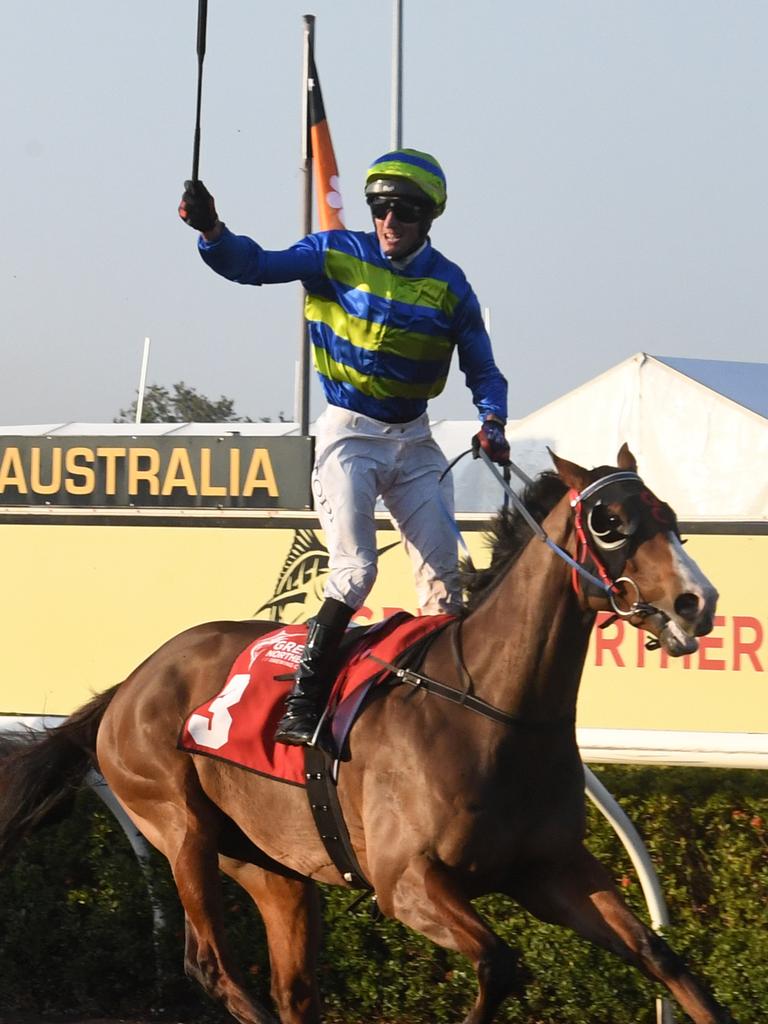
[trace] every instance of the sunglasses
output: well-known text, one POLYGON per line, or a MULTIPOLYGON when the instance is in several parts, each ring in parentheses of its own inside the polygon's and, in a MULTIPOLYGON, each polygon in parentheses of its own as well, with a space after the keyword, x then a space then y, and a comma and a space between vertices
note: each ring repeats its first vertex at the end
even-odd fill
POLYGON ((396 219, 402 223, 415 223, 424 219, 428 215, 427 207, 423 204, 405 199, 382 196, 368 198, 368 203, 374 218, 381 220, 385 219, 390 210, 396 219))

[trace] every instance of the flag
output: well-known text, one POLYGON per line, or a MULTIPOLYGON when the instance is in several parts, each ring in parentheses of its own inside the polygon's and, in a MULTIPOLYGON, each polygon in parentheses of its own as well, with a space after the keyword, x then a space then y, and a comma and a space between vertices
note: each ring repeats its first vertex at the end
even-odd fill
POLYGON ((339 189, 339 175, 326 116, 312 47, 310 48, 307 87, 308 91, 307 104, 309 152, 313 161, 313 176, 320 230, 344 229, 342 201, 339 189))

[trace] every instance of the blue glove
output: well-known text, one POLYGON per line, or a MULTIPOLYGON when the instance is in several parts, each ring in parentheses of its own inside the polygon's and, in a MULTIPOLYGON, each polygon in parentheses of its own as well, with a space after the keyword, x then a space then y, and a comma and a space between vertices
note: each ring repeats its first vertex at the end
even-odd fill
POLYGON ((505 436, 504 426, 499 422, 493 419, 484 421, 479 432, 473 436, 472 443, 474 457, 478 458, 481 447, 492 461, 501 465, 506 465, 510 458, 510 448, 505 436))

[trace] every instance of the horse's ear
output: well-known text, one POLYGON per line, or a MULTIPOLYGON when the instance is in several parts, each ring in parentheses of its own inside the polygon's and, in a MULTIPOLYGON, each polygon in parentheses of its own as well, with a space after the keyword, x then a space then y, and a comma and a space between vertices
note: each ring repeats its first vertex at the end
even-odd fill
POLYGON ((625 471, 637 472, 637 464, 634 456, 625 442, 619 451, 617 457, 617 467, 625 471))
POLYGON ((554 464, 558 474, 563 483, 570 488, 579 492, 583 490, 590 482, 588 471, 578 465, 558 456, 548 447, 547 449, 554 464))

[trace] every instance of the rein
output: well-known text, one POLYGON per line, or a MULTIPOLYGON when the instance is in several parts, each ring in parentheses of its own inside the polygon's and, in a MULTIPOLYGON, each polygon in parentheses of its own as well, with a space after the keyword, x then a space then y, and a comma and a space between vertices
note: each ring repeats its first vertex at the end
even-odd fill
MULTIPOLYGON (((511 469, 527 486, 532 483, 531 479, 511 461, 504 468, 504 477, 483 449, 479 448, 477 453, 500 484, 505 494, 505 503, 511 503, 538 539, 570 567, 574 590, 578 593, 579 577, 607 595, 614 613, 605 625, 619 618, 663 614, 653 606, 641 601, 639 588, 632 578, 623 576, 613 579, 589 542, 582 518, 582 503, 608 485, 622 481, 639 482, 640 478, 636 472, 618 471, 591 483, 579 493, 572 489, 568 496, 573 510, 579 557, 574 558, 552 540, 508 483, 511 469), (634 588, 635 598, 627 609, 620 608, 616 599, 621 593, 620 583, 634 588), (589 554, 599 575, 589 572, 579 560, 589 554)), ((552 720, 532 720, 510 714, 470 693, 472 682, 467 672, 459 648, 456 658, 467 683, 461 691, 408 667, 398 666, 369 652, 367 656, 391 674, 395 679, 414 688, 414 692, 422 690, 469 710, 501 725, 546 730, 575 724, 575 714, 552 720)), ((467 550, 457 526, 446 506, 445 513, 453 523, 458 539, 467 550)), ((450 471, 458 460, 472 449, 456 457, 447 467, 444 474, 450 471)))
MULTIPOLYGON (((606 573, 604 579, 594 575, 587 570, 551 539, 543 528, 530 513, 521 499, 512 489, 484 450, 480 448, 479 455, 501 486, 512 504, 537 537, 547 545, 553 552, 570 566, 573 572, 578 574, 594 586, 607 593, 616 614, 627 614, 621 612, 615 607, 613 596, 618 590, 616 585, 619 581, 610 581, 606 573)), ((517 475, 528 484, 532 481, 527 476, 515 467, 514 468, 517 475)), ((575 502, 580 502, 583 495, 578 495, 570 501, 573 508, 575 502)))
POLYGON ((522 718, 508 713, 466 691, 459 691, 441 682, 409 668, 401 668, 369 652, 368 657, 388 670, 395 678, 417 690, 421 690, 465 708, 502 725, 545 730, 574 724, 575 714, 552 720, 535 720, 522 718))
MULTIPOLYGON (((579 577, 607 595, 614 614, 602 624, 601 629, 620 618, 662 616, 668 620, 668 616, 652 605, 641 601, 639 588, 633 579, 622 575, 613 579, 600 558, 589 543, 582 516, 582 503, 608 485, 623 481, 640 482, 637 472, 618 471, 591 483, 580 492, 571 489, 568 496, 574 515, 574 524, 578 542, 578 557, 574 558, 550 538, 544 529, 528 510, 523 501, 509 485, 510 469, 526 486, 533 483, 530 477, 510 460, 504 467, 504 476, 480 446, 474 455, 482 460, 503 489, 506 503, 511 503, 538 539, 571 568, 573 590, 579 594, 579 577), (619 584, 629 585, 634 591, 634 598, 628 608, 622 609, 616 601, 622 592, 619 584), (589 554, 599 575, 592 574, 579 560, 589 554)), ((540 729, 558 728, 575 722, 575 714, 559 719, 544 721, 524 719, 506 712, 469 692, 472 684, 459 651, 457 659, 466 683, 464 690, 457 690, 408 667, 399 667, 370 653, 366 655, 387 670, 394 678, 414 688, 414 692, 420 689, 465 708, 502 725, 540 729)), ((471 557, 455 520, 445 506, 443 512, 452 523, 458 540, 464 549, 471 564, 471 557)), ((448 473, 459 460, 474 449, 469 449, 452 460, 440 478, 448 473)), ((650 650, 660 646, 659 640, 652 638, 646 645, 650 650)))

